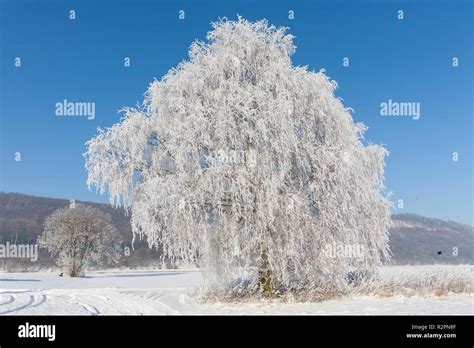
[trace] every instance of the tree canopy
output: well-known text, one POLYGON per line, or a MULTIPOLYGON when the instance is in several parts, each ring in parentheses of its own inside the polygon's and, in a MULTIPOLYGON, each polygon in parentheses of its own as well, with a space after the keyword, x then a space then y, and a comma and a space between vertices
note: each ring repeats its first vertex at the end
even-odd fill
POLYGON ((296 49, 286 28, 276 28, 265 20, 251 22, 239 17, 236 21, 224 20, 214 23, 205 42, 194 42, 189 49, 189 59, 149 86, 143 104, 135 108, 126 108, 122 120, 87 142, 86 165, 89 187, 97 187, 101 194, 108 191, 112 203, 127 206, 131 210, 134 235, 146 238, 150 246, 161 246, 166 256, 196 263, 203 267, 210 288, 225 291, 261 289, 268 285, 273 289, 317 289, 323 286, 343 286, 347 272, 355 270, 372 270, 388 252, 389 202, 384 193, 383 179, 385 150, 382 146, 369 144, 363 139, 365 124, 353 122, 351 113, 334 94, 337 84, 326 76, 325 71, 315 72, 292 64, 291 57, 296 49), (328 247, 336 245, 360 245, 364 251, 356 257, 327 251, 328 247))

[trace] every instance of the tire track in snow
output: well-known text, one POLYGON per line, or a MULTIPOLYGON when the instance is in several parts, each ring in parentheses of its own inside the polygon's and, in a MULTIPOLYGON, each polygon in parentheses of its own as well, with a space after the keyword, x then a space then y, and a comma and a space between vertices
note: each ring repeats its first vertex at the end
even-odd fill
MULTIPOLYGON (((142 307, 142 308, 146 308, 146 312, 153 314, 177 315, 181 314, 180 312, 171 306, 160 300, 166 296, 161 292, 154 293, 150 296, 149 292, 137 291, 130 290, 122 293, 135 298, 142 307)), ((138 314, 144 314, 143 312, 138 314)))
POLYGON ((0 305, 5 306, 11 304, 15 305, 21 301, 22 301, 25 296, 22 296, 23 294, 27 296, 27 300, 26 303, 14 307, 0 312, 0 315, 3 315, 17 312, 36 307, 41 305, 47 301, 47 297, 42 293, 38 294, 35 293, 31 294, 27 294, 24 292, 13 292, 10 294, 7 292, 3 292, 2 295, 6 295, 10 297, 8 301, 0 304, 0 305), (17 295, 20 294, 20 296, 17 295))
POLYGON ((56 294, 56 299, 62 299, 63 302, 69 304, 73 304, 86 312, 86 314, 94 315, 109 314, 132 314, 136 312, 137 308, 137 304, 134 302, 121 295, 119 291, 100 289, 88 289, 87 293, 68 290, 66 293, 56 294))
POLYGON ((63 306, 72 305, 70 313, 84 314, 89 315, 115 315, 119 314, 142 315, 180 315, 179 311, 161 300, 166 297, 164 293, 160 292, 145 290, 100 289, 89 289, 86 291, 80 291, 68 289, 62 290, 57 289, 47 292, 52 301, 63 306))
POLYGON ((42 294, 40 294, 35 296, 35 300, 36 299, 40 298, 39 299, 38 301, 29 307, 28 308, 28 309, 36 307, 41 305, 47 301, 47 299, 46 295, 42 294))
POLYGON ((8 294, 5 296, 9 298, 4 302, 0 302, 0 306, 9 304, 15 301, 15 300, 14 296, 13 296, 9 294, 8 294))
MULTIPOLYGON (((0 315, 8 314, 9 313, 13 313, 24 309, 29 307, 34 303, 34 299, 33 295, 29 295, 28 298, 28 302, 25 304, 18 307, 15 307, 11 309, 4 311, 0 312, 0 315)), ((10 303, 16 304, 18 301, 19 303, 17 295, 12 295, 14 300, 11 302, 10 303)))
POLYGON ((84 309, 92 315, 99 315, 100 313, 100 312, 97 307, 84 303, 79 303, 84 309))

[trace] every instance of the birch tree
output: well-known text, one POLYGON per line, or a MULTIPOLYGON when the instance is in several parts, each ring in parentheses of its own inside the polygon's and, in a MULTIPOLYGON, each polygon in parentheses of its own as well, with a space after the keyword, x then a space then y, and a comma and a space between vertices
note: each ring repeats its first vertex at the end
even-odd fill
POLYGON ((117 231, 111 220, 111 216, 99 210, 99 209, 81 204, 75 204, 75 207, 67 207, 58 209, 46 218, 44 225, 44 231, 38 240, 39 245, 47 249, 55 259, 57 264, 67 271, 71 277, 76 277, 82 275, 86 268, 91 265, 110 264, 116 263, 120 256, 120 239, 117 231))
POLYGON ((319 291, 324 288, 341 289, 347 284, 346 273, 359 270, 372 271, 388 253, 389 202, 384 192, 383 180, 385 148, 364 141, 365 124, 353 122, 351 113, 334 94, 337 84, 326 76, 324 70, 316 72, 292 64, 291 57, 295 50, 292 37, 285 28, 276 28, 265 20, 250 22, 240 17, 236 21, 222 20, 213 24, 205 42, 196 41, 190 46, 188 59, 169 71, 162 79, 153 81, 147 89, 143 103, 135 108, 125 108, 120 122, 105 130, 99 129, 97 135, 87 142, 86 166, 89 187, 109 194, 111 203, 131 210, 134 237, 146 238, 150 247, 161 246, 166 257, 197 263, 203 268, 208 291, 229 294, 261 294, 267 297, 283 292, 319 291), (339 246, 362 245, 363 252, 357 257, 348 257, 339 246))

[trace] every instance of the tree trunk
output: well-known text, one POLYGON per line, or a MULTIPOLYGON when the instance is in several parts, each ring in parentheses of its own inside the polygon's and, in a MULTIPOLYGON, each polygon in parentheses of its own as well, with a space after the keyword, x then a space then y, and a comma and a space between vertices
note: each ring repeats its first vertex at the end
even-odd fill
POLYGON ((274 298, 274 292, 272 284, 272 274, 268 260, 267 252, 263 249, 261 253, 261 257, 258 275, 259 279, 259 286, 263 296, 266 298, 274 298))
POLYGON ((77 273, 76 266, 76 246, 77 242, 75 236, 72 241, 72 265, 69 270, 69 273, 70 277, 76 277, 77 273))
POLYGON ((69 273, 70 277, 76 277, 76 264, 74 260, 73 263, 73 264, 71 268, 70 269, 69 273))

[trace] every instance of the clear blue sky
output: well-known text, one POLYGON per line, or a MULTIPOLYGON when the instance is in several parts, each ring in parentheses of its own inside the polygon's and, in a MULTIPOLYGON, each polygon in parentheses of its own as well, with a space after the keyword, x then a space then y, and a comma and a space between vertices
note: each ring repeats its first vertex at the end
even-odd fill
POLYGON ((337 95, 344 99, 344 104, 355 109, 354 119, 365 123, 369 128, 366 137, 373 142, 385 144, 391 153, 386 162, 386 187, 394 193, 392 200, 404 199, 404 208, 395 212, 408 212, 473 224, 473 50, 473 1, 467 1, 278 1, 40 1, 0 0, 0 191, 103 202, 107 199, 87 190, 83 158, 84 142, 95 135, 97 126, 106 127, 119 121, 119 108, 141 102, 148 84, 187 57, 187 49, 193 40, 204 38, 210 22, 224 16, 233 19, 239 14, 250 20, 266 18, 276 26, 289 26, 298 50, 294 56, 294 65, 307 65, 312 69, 325 68, 329 76, 340 83, 337 95), (64 100, 96 102, 96 118, 92 121, 83 118, 63 118, 55 116, 55 103, 64 100), (409 118, 379 116, 380 103, 389 100, 421 103, 421 119, 416 121, 409 118), (131 68, 123 67, 123 57, 131 57, 131 68), (349 68, 342 67, 343 56, 351 59, 349 68), (14 66, 14 57, 21 57, 21 69, 14 66), (452 162, 452 152, 459 152, 459 162, 452 162), (177 12, 185 10, 186 20, 179 20, 177 12), (69 20, 70 9, 76 10, 76 20, 69 20), (404 10, 404 20, 397 20, 398 9, 404 10), (453 68, 452 57, 459 57, 459 67, 453 68), (21 162, 15 162, 15 152, 21 152, 21 162), (295 19, 288 19, 288 10, 294 10, 295 19))

